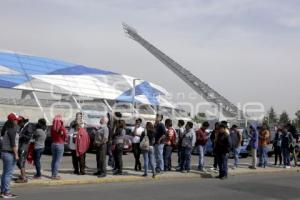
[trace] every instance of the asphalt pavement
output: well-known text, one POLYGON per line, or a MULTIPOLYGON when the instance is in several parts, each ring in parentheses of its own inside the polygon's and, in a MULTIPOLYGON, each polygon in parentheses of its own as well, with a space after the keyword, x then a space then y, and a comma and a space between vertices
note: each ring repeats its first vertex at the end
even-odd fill
POLYGON ((14 193, 20 195, 20 199, 29 200, 51 200, 55 199, 90 200, 98 199, 113 200, 167 200, 191 200, 195 199, 222 200, 233 200, 231 199, 251 200, 255 199, 260 200, 300 200, 300 186, 299 182, 300 174, 296 172, 285 172, 287 173, 267 174, 260 174, 259 176, 247 175, 233 176, 226 180, 193 178, 183 179, 175 179, 155 181, 114 183, 110 183, 90 185, 83 185, 63 186, 57 187, 53 186, 49 187, 37 187, 13 188, 14 193))

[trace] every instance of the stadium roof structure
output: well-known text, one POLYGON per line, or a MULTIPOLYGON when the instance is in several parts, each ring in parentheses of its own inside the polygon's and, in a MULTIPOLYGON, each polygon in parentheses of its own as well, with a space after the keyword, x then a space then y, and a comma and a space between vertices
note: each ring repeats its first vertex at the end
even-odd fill
POLYGON ((136 79, 133 77, 113 72, 77 64, 46 58, 6 51, 0 51, 0 88, 6 88, 27 91, 32 91, 68 95, 112 100, 128 102, 132 102, 132 92, 135 79, 136 81, 136 85, 134 89, 135 97, 135 101, 142 104, 157 105, 169 107, 175 107, 172 103, 167 100, 168 92, 162 87, 153 83, 144 80, 136 79))

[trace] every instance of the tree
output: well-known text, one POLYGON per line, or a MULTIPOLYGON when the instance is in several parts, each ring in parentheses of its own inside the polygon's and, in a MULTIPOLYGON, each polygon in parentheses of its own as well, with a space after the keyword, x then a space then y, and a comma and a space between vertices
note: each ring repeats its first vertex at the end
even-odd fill
POLYGON ((295 124, 297 128, 300 128, 300 110, 299 110, 294 114, 296 115, 295 124))
POLYGON ((263 118, 262 121, 263 124, 267 124, 271 126, 272 126, 278 123, 278 118, 276 113, 273 107, 270 108, 270 109, 263 118))
POLYGON ((279 123, 282 124, 286 124, 291 122, 291 121, 287 112, 285 111, 283 111, 279 118, 279 123))
POLYGON ((277 115, 273 107, 271 107, 268 113, 268 120, 269 124, 276 124, 278 121, 277 115))
POLYGON ((198 113, 195 117, 194 115, 193 121, 196 123, 201 123, 205 121, 206 119, 206 114, 204 113, 198 113))

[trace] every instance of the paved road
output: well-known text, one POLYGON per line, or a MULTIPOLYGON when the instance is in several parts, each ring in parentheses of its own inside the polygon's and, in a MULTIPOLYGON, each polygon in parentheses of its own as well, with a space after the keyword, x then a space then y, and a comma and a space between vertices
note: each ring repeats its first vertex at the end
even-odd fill
POLYGON ((216 199, 229 200, 235 199, 250 200, 256 199, 265 200, 273 200, 280 199, 289 200, 300 199, 300 183, 299 185, 300 173, 291 173, 272 174, 253 176, 242 175, 242 176, 231 177, 227 180, 209 179, 191 179, 187 180, 181 179, 161 181, 150 181, 131 183, 116 183, 92 185, 50 187, 43 187, 15 188, 14 192, 21 195, 21 199, 28 200, 40 200, 67 199, 78 200, 87 199, 91 200, 95 199, 116 200, 116 199, 123 200, 131 199, 129 200, 164 200, 168 199, 173 200, 208 199, 212 200, 216 199))

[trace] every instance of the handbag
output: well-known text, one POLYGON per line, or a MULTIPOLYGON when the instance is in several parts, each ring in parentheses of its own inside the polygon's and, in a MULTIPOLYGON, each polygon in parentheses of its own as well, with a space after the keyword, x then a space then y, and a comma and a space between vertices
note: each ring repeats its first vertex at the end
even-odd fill
POLYGON ((145 135, 143 139, 140 143, 140 149, 144 151, 149 151, 150 147, 149 135, 148 137, 147 132, 145 129, 145 135))

